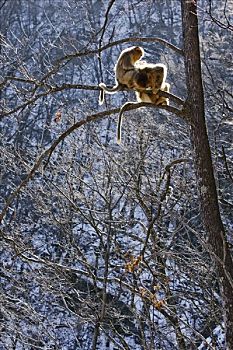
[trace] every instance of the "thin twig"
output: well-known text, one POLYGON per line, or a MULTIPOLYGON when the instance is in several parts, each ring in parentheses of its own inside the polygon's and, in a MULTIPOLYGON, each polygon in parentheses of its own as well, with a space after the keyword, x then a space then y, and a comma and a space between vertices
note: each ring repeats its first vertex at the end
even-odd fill
POLYGON ((96 90, 97 92, 99 89, 99 87, 90 85, 74 84, 63 83, 61 86, 51 86, 48 90, 41 93, 39 93, 32 98, 25 102, 21 104, 15 108, 8 111, 4 112, 1 113, 0 118, 1 119, 6 116, 8 116, 20 110, 21 109, 23 109, 29 105, 33 104, 35 102, 39 99, 50 94, 58 93, 59 92, 68 89, 88 90, 92 91, 96 90))
MULTIPOLYGON (((56 147, 68 136, 73 132, 82 126, 94 121, 102 119, 110 115, 122 112, 122 108, 116 108, 111 110, 101 112, 91 115, 87 116, 86 119, 79 121, 73 125, 69 128, 56 139, 50 147, 41 154, 29 172, 26 177, 21 183, 13 192, 8 198, 4 207, 0 215, 0 223, 1 223, 8 210, 8 209, 14 200, 20 193, 27 184, 34 176, 36 172, 42 164, 47 158, 46 165, 47 165, 50 158, 56 147)), ((180 117, 184 118, 184 112, 173 107, 169 106, 161 106, 159 107, 155 105, 148 103, 136 103, 130 102, 124 105, 124 111, 132 110, 141 107, 148 107, 164 109, 173 113, 180 117)))

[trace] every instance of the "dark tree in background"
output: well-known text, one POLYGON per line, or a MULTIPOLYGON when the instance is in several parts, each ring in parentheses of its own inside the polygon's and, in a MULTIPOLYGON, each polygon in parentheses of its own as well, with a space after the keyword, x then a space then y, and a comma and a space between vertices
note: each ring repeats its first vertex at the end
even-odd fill
POLYGON ((233 322, 233 265, 231 253, 224 227, 221 219, 215 182, 210 148, 207 133, 205 121, 205 115, 204 96, 202 83, 200 53, 199 48, 199 40, 197 10, 197 1, 188 1, 182 0, 182 7, 183 36, 184 42, 184 55, 186 74, 187 92, 188 90, 187 105, 191 127, 191 135, 197 180, 200 196, 200 203, 203 223, 208 235, 208 243, 212 253, 212 257, 218 269, 218 279, 222 292, 223 308, 226 332, 226 339, 227 349, 233 349, 233 334, 232 330, 233 322))
POLYGON ((231 246, 233 242, 232 231, 232 118, 233 83, 232 56, 232 0, 190 1, 168 0, 33 0, 1 0, 0 5, 0 99, 0 240, 1 278, 0 297, 0 350, 32 350, 37 349, 56 350, 221 350, 232 349, 232 269, 231 246), (136 100, 134 91, 121 91, 114 95, 106 95, 105 106, 98 106, 99 82, 114 85, 114 65, 121 51, 131 45, 141 45, 145 50, 145 60, 155 63, 162 62, 168 66, 168 81, 171 85, 170 106, 161 108, 131 104, 124 112, 121 147, 116 142, 116 125, 120 107, 126 102, 136 100))

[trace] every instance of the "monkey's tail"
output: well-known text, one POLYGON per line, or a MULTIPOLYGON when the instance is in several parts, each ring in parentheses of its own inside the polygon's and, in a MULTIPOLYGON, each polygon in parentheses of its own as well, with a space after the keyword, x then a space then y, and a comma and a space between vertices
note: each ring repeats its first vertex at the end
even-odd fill
POLYGON ((99 97, 99 105, 102 105, 104 101, 105 97, 105 93, 104 89, 101 88, 100 90, 99 97))
POLYGON ((120 89, 120 87, 118 83, 114 86, 112 88, 108 88, 104 83, 100 83, 99 86, 99 87, 107 93, 112 94, 113 94, 120 89))
MULTIPOLYGON (((127 102, 121 107, 118 119, 117 130, 117 143, 120 144, 121 142, 121 135, 122 123, 123 113, 131 107, 137 106, 139 107, 141 106, 141 102, 127 102)), ((133 109, 135 108, 130 108, 133 109)))
POLYGON ((121 85, 117 84, 111 88, 108 88, 104 83, 100 83, 99 86, 101 90, 100 89, 99 100, 99 104, 102 105, 104 101, 104 99, 105 93, 112 94, 113 94, 120 90, 120 86, 121 85))
POLYGON ((123 111, 122 108, 119 114, 117 128, 117 143, 120 144, 121 144, 121 135, 122 121, 123 115, 123 111))

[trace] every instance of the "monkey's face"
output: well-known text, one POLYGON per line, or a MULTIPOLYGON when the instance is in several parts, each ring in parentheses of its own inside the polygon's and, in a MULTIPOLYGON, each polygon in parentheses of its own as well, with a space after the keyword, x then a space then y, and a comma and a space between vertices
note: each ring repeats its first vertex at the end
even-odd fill
POLYGON ((139 47, 136 46, 133 50, 132 53, 132 59, 133 63, 134 63, 142 57, 143 57, 144 53, 143 49, 139 47))

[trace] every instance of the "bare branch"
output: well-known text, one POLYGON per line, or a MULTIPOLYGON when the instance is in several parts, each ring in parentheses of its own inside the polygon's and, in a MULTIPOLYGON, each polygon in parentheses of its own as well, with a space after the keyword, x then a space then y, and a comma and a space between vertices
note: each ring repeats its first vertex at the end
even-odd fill
POLYGON ((177 53, 181 55, 183 55, 183 50, 163 39, 156 37, 129 37, 127 38, 121 39, 107 44, 101 48, 100 49, 90 50, 85 50, 77 52, 73 54, 67 55, 60 59, 59 62, 61 62, 65 60, 70 59, 77 57, 80 57, 88 55, 93 55, 103 51, 114 46, 116 46, 124 43, 133 42, 144 42, 149 43, 154 42, 158 42, 169 48, 173 50, 177 53))
POLYGON ((0 118, 1 120, 4 116, 8 116, 20 110, 25 108, 29 105, 33 104, 35 102, 39 99, 47 95, 52 94, 68 89, 89 90, 93 91, 94 90, 98 91, 99 89, 99 87, 94 86, 90 85, 74 84, 63 83, 61 86, 50 86, 48 90, 44 92, 38 94, 32 98, 13 109, 6 112, 2 112, 0 116, 0 118))
MULTIPOLYGON (((8 116, 20 110, 21 109, 23 109, 37 101, 39 99, 47 95, 56 93, 67 89, 88 90, 92 91, 96 91, 100 90, 100 88, 96 86, 90 85, 74 84, 64 83, 60 86, 49 86, 47 83, 46 86, 48 90, 38 94, 32 98, 13 109, 6 112, 2 112, 0 116, 0 120, 1 119, 6 116, 8 116)), ((186 101, 184 101, 177 96, 167 92, 159 91, 158 95, 162 96, 167 97, 174 101, 176 103, 180 105, 184 105, 186 101)), ((169 107, 171 109, 167 109, 170 111, 176 114, 181 112, 178 110, 174 109, 174 110, 169 107)), ((12 80, 16 80, 23 81, 23 79, 11 77, 7 77, 12 80)), ((123 89, 127 91, 131 89, 123 89)), ((26 81, 24 82, 28 82, 30 81, 26 81)), ((144 106, 140 106, 138 107, 142 107, 144 106)), ((147 104, 150 105, 152 104, 147 104)))
POLYGON ((27 184, 34 176, 36 172, 42 164, 44 160, 48 157, 50 157, 52 153, 59 144, 62 141, 68 136, 75 130, 88 123, 92 121, 95 121, 103 118, 112 114, 118 113, 121 110, 118 108, 112 110, 98 113, 93 115, 87 116, 87 118, 80 121, 76 123, 59 136, 50 147, 41 154, 29 172, 25 178, 21 183, 15 190, 8 198, 4 207, 0 215, 0 223, 1 223, 8 210, 9 207, 22 190, 27 184))
MULTIPOLYGON (((98 44, 99 50, 101 50, 103 38, 105 33, 108 21, 108 16, 113 5, 114 5, 115 1, 116 0, 110 0, 105 14, 105 18, 103 26, 100 32, 102 31, 99 41, 99 46, 98 44)), ((99 66, 101 79, 102 81, 103 76, 102 67, 101 54, 99 54, 98 58, 99 62, 99 66)))
POLYGON ((122 39, 109 43, 102 47, 94 50, 89 50, 86 48, 72 54, 66 55, 57 60, 54 65, 53 69, 48 72, 42 79, 42 81, 47 79, 49 77, 57 72, 62 66, 67 64, 68 62, 74 58, 86 56, 91 55, 99 54, 107 49, 124 43, 133 42, 157 42, 171 49, 177 53, 181 55, 183 55, 183 50, 172 44, 163 39, 156 37, 128 37, 130 38, 126 38, 122 39))
POLYGON ((185 106, 183 105, 185 105, 185 101, 181 99, 177 96, 173 94, 160 90, 158 92, 159 97, 160 96, 166 97, 170 99, 179 105, 185 106))
POLYGON ((227 159, 224 146, 222 146, 222 153, 225 166, 226 170, 227 173, 232 182, 233 182, 233 177, 229 168, 227 159))
POLYGON ((209 11, 206 11, 207 13, 215 24, 216 24, 221 28, 225 29, 229 29, 229 30, 233 31, 233 26, 230 22, 230 21, 227 17, 226 13, 226 9, 227 1, 225 1, 224 9, 223 14, 224 12, 224 18, 226 22, 226 24, 214 17, 212 13, 212 2, 213 1, 209 0, 209 11))
POLYGON ((140 102, 141 103, 135 102, 128 102, 120 108, 116 108, 111 110, 101 112, 91 115, 87 116, 86 119, 79 121, 72 126, 59 136, 53 143, 50 147, 41 154, 36 162, 25 178, 21 183, 15 190, 8 198, 4 207, 0 215, 0 223, 1 223, 8 210, 9 207, 17 196, 18 196, 21 191, 34 176, 36 172, 42 164, 43 162, 47 158, 45 165, 46 167, 53 152, 58 145, 68 136, 74 131, 86 124, 95 121, 102 119, 112 114, 120 113, 121 115, 125 111, 136 109, 142 107, 158 108, 166 110, 175 114, 185 120, 187 119, 185 114, 185 110, 180 110, 174 107, 170 106, 157 106, 150 103, 140 102))
MULTIPOLYGON (((146 102, 127 102, 121 107, 120 112, 120 116, 126 111, 128 111, 143 107, 155 108, 159 109, 163 109, 175 114, 179 117, 188 122, 189 120, 186 109, 185 108, 181 109, 178 109, 172 106, 158 106, 154 104, 146 102)), ((166 97, 170 96, 170 94, 166 93, 167 96, 166 97)))

